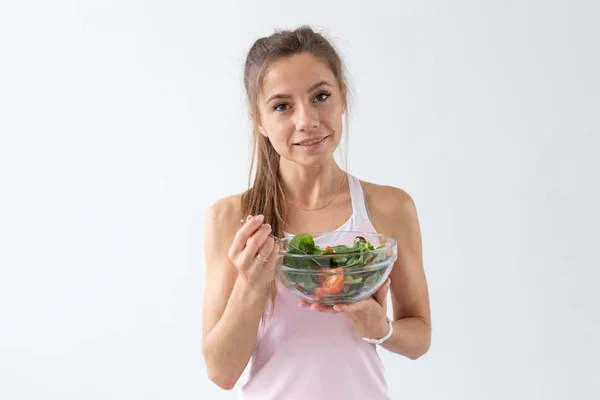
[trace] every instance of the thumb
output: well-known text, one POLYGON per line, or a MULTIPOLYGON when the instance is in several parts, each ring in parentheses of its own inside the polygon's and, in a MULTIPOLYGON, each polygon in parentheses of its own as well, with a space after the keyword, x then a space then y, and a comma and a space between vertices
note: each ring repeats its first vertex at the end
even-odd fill
POLYGON ((382 306, 385 306, 387 298, 387 293, 388 295, 391 280, 389 277, 385 282, 376 292, 374 296, 376 301, 382 306))

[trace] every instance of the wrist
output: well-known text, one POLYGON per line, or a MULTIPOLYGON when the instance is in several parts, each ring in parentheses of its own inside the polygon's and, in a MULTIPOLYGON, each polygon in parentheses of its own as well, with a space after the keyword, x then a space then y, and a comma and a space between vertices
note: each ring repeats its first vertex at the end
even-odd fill
POLYGON ((389 322, 389 318, 386 316, 378 325, 378 329, 373 332, 373 336, 370 337, 377 339, 383 338, 386 334, 387 335, 390 330, 389 322))
POLYGON ((374 337, 363 337, 364 340, 370 343, 374 344, 378 344, 380 345, 390 338, 393 333, 393 321, 386 317, 380 331, 379 329, 374 337))
POLYGON ((236 285, 243 296, 243 298, 247 300, 256 299, 261 299, 266 298, 270 291, 270 285, 259 286, 253 285, 248 282, 240 276, 237 280, 236 285))

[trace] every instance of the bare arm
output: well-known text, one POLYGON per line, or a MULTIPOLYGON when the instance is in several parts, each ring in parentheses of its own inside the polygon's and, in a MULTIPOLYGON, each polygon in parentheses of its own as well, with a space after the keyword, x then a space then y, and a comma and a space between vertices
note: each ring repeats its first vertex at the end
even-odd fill
POLYGON ((400 189, 389 187, 373 187, 372 215, 374 223, 382 233, 387 233, 396 239, 398 243, 398 258, 390 275, 391 282, 390 287, 393 311, 393 334, 382 346, 390 351, 403 355, 411 359, 417 359, 429 350, 431 339, 431 326, 429 294, 422 259, 422 245, 420 227, 414 202, 408 194, 400 189))
POLYGON ((272 277, 270 269, 274 264, 273 256, 275 247, 267 235, 270 231, 270 227, 252 219, 240 229, 238 205, 235 198, 228 198, 215 203, 207 213, 205 231, 206 284, 203 306, 203 335, 202 348, 209 378, 221 388, 228 390, 233 388, 250 360, 256 340, 256 335, 269 292, 268 283, 272 277), (267 262, 263 263, 255 258, 257 253, 270 257, 267 262))

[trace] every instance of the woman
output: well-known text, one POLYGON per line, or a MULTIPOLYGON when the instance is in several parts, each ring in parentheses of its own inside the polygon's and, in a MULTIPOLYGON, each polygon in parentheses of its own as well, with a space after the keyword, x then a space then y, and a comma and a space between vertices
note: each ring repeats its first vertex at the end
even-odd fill
POLYGON ((378 346, 415 360, 429 350, 431 331, 428 291, 422 264, 420 229, 414 203, 409 195, 401 189, 364 182, 345 172, 337 165, 333 155, 342 138, 342 119, 347 107, 346 84, 340 56, 325 38, 306 26, 293 31, 282 31, 256 41, 248 53, 245 68, 245 84, 254 124, 254 151, 253 160, 257 160, 253 186, 244 193, 221 199, 211 206, 207 214, 205 232, 206 284, 203 313, 203 353, 210 379, 222 388, 232 389, 252 357, 249 381, 239 390, 242 399, 388 399, 387 386, 376 345, 362 338, 384 339, 378 346), (386 283, 372 297, 356 303, 329 307, 301 302, 275 280, 274 266, 279 244, 268 236, 337 230, 372 231, 390 235, 397 240, 399 256, 386 283), (388 290, 391 294, 393 322, 386 318, 388 290))

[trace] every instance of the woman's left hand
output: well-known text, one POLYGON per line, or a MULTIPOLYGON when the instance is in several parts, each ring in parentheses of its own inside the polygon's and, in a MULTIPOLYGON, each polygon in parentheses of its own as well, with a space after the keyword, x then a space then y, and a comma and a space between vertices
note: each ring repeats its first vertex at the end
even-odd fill
POLYGON ((387 320, 387 295, 389 291, 390 279, 388 278, 384 284, 375 292, 373 296, 354 303, 346 304, 337 304, 333 306, 329 306, 322 304, 313 304, 303 301, 300 302, 299 306, 308 307, 315 311, 333 313, 343 313, 351 324, 362 337, 376 338, 380 338, 386 335, 390 329, 387 320))

